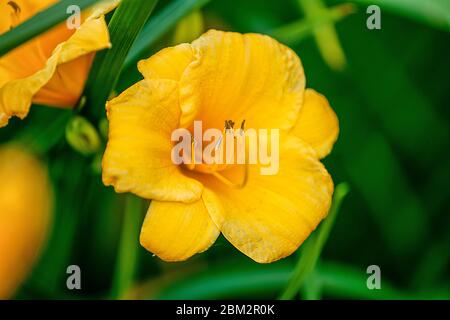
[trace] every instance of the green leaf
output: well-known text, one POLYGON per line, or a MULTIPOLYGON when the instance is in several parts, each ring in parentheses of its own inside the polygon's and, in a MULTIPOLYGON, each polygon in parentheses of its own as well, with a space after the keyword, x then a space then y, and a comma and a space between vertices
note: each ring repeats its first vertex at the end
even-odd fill
POLYGON ((98 117, 117 82, 124 61, 134 41, 152 12, 158 0, 123 0, 114 13, 109 25, 112 48, 108 50, 98 53, 95 59, 94 64, 87 82, 86 91, 89 106, 83 110, 86 110, 93 115, 98 117))
POLYGON ((129 67, 137 62, 156 42, 156 41, 173 27, 175 26, 178 21, 194 10, 200 8, 211 0, 176 0, 172 2, 160 12, 150 19, 150 20, 145 26, 142 32, 131 49, 129 54, 126 59, 124 67, 125 71, 129 67))
POLYGON ((259 295, 275 294, 278 291, 287 283, 292 267, 286 260, 271 264, 263 265, 252 262, 220 264, 220 266, 210 267, 207 270, 194 275, 190 275, 183 279, 177 279, 171 284, 166 287, 154 297, 144 297, 154 299, 167 299, 171 300, 186 299, 221 299, 243 297, 250 297, 255 298, 259 295))
MULTIPOLYGON (((15 48, 58 24, 68 18, 67 8, 75 3, 73 0, 61 0, 46 10, 38 13, 34 16, 11 30, 0 36, 0 56, 2 56, 15 48)), ((99 1, 100 0, 78 0, 76 4, 83 10, 99 1)))
POLYGON ((358 3, 365 6, 374 5, 380 6, 381 10, 385 9, 399 15, 405 16, 406 17, 428 25, 435 28, 441 29, 446 31, 450 31, 450 1, 446 0, 353 0, 353 2, 358 3))
POLYGON ((436 287, 430 289, 426 291, 417 291, 409 290, 408 292, 394 288, 383 276, 381 289, 377 290, 370 290, 367 286, 367 279, 369 275, 366 272, 365 268, 356 268, 351 266, 328 262, 319 264, 311 277, 320 283, 325 293, 333 297, 352 299, 371 299, 392 300, 413 299, 411 300, 436 299, 449 299, 450 293, 448 289, 436 287))
POLYGON ((64 137, 66 126, 73 114, 72 110, 61 110, 44 106, 34 105, 34 109, 39 112, 34 112, 29 115, 31 119, 25 129, 17 135, 17 140, 21 143, 33 150, 36 154, 43 155, 45 154, 61 141, 64 137))
POLYGON ((139 234, 142 221, 143 205, 143 201, 139 198, 131 194, 126 194, 126 200, 124 218, 122 225, 122 232, 120 241, 118 254, 111 292, 111 298, 119 299, 124 297, 127 290, 131 287, 136 269, 138 249, 139 247, 139 234))
POLYGON ((312 234, 304 245, 297 265, 294 270, 293 274, 285 290, 279 298, 284 300, 294 298, 302 286, 305 280, 312 272, 319 258, 325 243, 328 237, 335 220, 343 199, 347 195, 349 188, 346 183, 341 183, 336 188, 334 194, 332 206, 326 219, 322 223, 319 228, 319 230, 312 234))
MULTIPOLYGON (((292 266, 286 259, 272 264, 262 265, 251 262, 229 263, 212 266, 195 274, 189 274, 182 279, 176 278, 171 284, 167 285, 155 296, 144 296, 148 299, 162 299, 175 300, 190 299, 195 300, 200 299, 255 298, 268 298, 287 285, 292 273, 292 266)), ((435 298, 448 299, 450 292, 435 287, 428 292, 404 292, 393 287, 388 280, 382 278, 382 290, 369 290, 366 285, 367 277, 366 270, 342 264, 326 262, 320 263, 308 279, 310 281, 321 288, 322 293, 334 298, 367 299, 431 299, 435 298)), ((318 298, 317 292, 313 292, 312 298, 318 298)))

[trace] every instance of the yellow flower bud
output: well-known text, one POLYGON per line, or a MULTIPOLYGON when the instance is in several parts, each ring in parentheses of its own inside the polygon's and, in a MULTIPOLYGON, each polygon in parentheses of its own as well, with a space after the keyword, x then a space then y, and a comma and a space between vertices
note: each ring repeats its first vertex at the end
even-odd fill
POLYGON ((203 16, 200 10, 195 10, 185 17, 177 24, 173 37, 173 44, 178 44, 192 41, 199 37, 204 31, 204 23, 203 16))
POLYGON ((30 271, 38 257, 45 240, 51 218, 51 193, 46 170, 36 158, 19 147, 14 146, 0 147, 0 150, 0 196, 0 299, 7 299, 11 297, 30 271))

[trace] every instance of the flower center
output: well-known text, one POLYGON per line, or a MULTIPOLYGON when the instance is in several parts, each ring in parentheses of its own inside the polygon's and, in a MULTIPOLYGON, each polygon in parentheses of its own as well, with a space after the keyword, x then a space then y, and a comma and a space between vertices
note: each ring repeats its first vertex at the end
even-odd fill
POLYGON ((196 134, 196 128, 194 123, 194 134, 191 133, 191 151, 188 157, 189 162, 183 165, 189 170, 213 175, 220 181, 229 186, 235 188, 241 188, 246 185, 248 177, 248 164, 246 152, 244 131, 245 121, 242 121, 239 129, 234 129, 235 123, 233 120, 226 120, 222 131, 215 129, 215 131, 205 131, 204 135, 200 135, 196 134), (219 172, 231 167, 229 166, 236 166, 243 171, 239 181, 232 181, 219 172))

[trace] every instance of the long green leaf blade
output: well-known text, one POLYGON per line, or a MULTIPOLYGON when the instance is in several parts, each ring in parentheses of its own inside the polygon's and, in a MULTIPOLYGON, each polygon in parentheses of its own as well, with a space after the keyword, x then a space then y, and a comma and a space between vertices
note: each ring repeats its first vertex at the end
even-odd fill
MULTIPOLYGON (((253 263, 242 263, 237 265, 234 263, 220 264, 220 266, 211 266, 206 270, 188 275, 181 279, 177 279, 170 284, 165 286, 159 293, 141 297, 147 299, 179 300, 186 299, 217 299, 259 297, 269 297, 287 284, 291 275, 292 267, 286 260, 266 265, 261 265, 253 263)), ((324 293, 338 298, 361 299, 448 299, 450 292, 434 287, 430 292, 407 292, 396 288, 387 280, 383 278, 383 290, 369 290, 366 285, 367 275, 364 270, 348 265, 328 262, 324 262, 317 265, 311 276, 312 280, 320 283, 324 293)))
POLYGON ((125 59, 134 41, 148 19, 158 0, 123 0, 120 5, 116 10, 109 24, 110 34, 112 46, 110 50, 100 52, 96 57, 86 88, 89 107, 85 108, 94 116, 98 115, 114 88, 116 84, 125 59))
POLYGON ((123 298, 126 291, 132 284, 136 269, 139 244, 139 234, 142 221, 143 205, 142 207, 143 201, 139 198, 131 194, 126 195, 126 200, 123 224, 121 238, 119 246, 118 256, 114 274, 111 292, 111 298, 119 299, 123 298))
POLYGON ((131 49, 129 54, 126 59, 124 69, 126 69, 139 60, 142 55, 163 35, 171 29, 181 19, 194 10, 198 9, 210 1, 211 0, 176 0, 171 3, 158 14, 153 17, 145 26, 142 32, 131 49))

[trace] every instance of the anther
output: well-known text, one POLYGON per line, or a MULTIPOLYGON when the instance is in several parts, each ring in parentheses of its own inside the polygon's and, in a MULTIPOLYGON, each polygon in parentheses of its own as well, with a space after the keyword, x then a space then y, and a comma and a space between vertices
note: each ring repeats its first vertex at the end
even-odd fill
POLYGON ((15 2, 13 1, 9 1, 7 4, 11 6, 13 9, 15 13, 15 14, 19 14, 21 13, 21 9, 19 5, 15 2))
POLYGON ((225 123, 225 127, 226 131, 228 129, 233 129, 235 124, 236 123, 231 120, 226 120, 225 123))
POLYGON ((237 131, 238 134, 242 136, 243 134, 244 136, 244 132, 245 122, 247 120, 243 120, 241 123, 240 127, 237 131))

